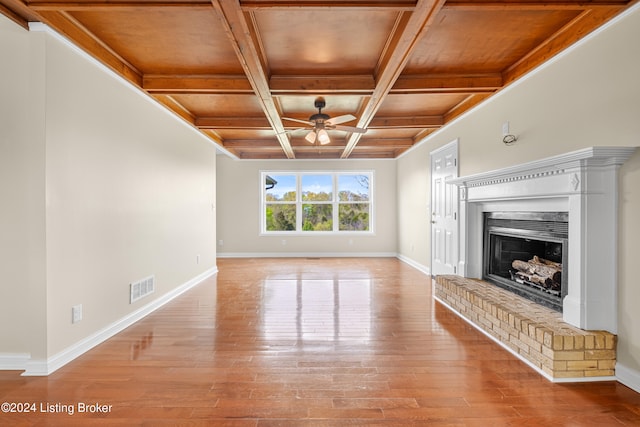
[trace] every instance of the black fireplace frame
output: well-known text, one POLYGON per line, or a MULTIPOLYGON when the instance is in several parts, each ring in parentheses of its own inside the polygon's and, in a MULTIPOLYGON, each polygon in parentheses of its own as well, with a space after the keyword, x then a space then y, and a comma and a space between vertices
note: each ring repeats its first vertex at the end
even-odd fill
POLYGON ((549 307, 562 313, 562 302, 568 291, 568 212, 485 212, 483 220, 483 279, 539 304, 549 307), (494 274, 491 269, 493 255, 490 246, 492 237, 500 237, 500 236, 560 244, 562 253, 561 258, 563 269, 561 276, 561 289, 559 294, 552 293, 519 283, 514 280, 494 274))

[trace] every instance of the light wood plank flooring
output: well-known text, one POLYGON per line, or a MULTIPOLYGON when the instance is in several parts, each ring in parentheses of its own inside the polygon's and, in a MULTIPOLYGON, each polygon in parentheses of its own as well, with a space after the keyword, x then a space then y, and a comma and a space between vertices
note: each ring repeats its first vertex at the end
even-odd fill
POLYGON ((0 372, 0 402, 60 404, 54 411, 16 414, 0 413, 0 425, 128 426, 199 425, 230 426, 591 426, 640 426, 640 395, 617 382, 552 384, 432 299, 430 278, 396 259, 218 259, 219 275, 210 279, 48 377, 21 377, 18 372, 0 372), (77 412, 81 403, 111 405, 106 413, 77 412), (64 412, 64 405, 73 406, 74 415, 64 412))

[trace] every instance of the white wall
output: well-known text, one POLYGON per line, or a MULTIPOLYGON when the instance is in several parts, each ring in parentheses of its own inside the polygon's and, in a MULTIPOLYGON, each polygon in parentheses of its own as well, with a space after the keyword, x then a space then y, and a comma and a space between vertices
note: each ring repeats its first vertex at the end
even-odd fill
POLYGON ((11 264, 9 273, 2 272, 3 307, 11 318, 25 306, 29 309, 23 317, 34 315, 40 319, 30 330, 17 322, 0 344, 0 354, 30 353, 32 363, 46 367, 66 353, 71 354, 82 341, 93 338, 152 302, 172 293, 197 277, 214 272, 216 264, 215 231, 215 147, 196 130, 177 119, 155 103, 50 33, 27 32, 1 17, 0 39, 5 41, 5 34, 15 39, 15 43, 2 43, 0 56, 21 59, 12 65, 19 86, 12 97, 0 99, 1 109, 16 111, 17 126, 13 129, 0 129, 3 139, 2 164, 11 168, 3 171, 19 187, 14 189, 3 182, 3 206, 11 206, 2 217, 2 227, 8 229, 19 250, 3 239, 0 248, 11 264), (144 299, 129 305, 129 283, 155 274, 157 292, 144 299), (71 308, 79 303, 83 305, 83 321, 71 324, 71 308), (35 286, 29 283, 32 268, 37 274, 35 286), (35 234, 33 246, 23 239, 35 234))
POLYGON ((261 161, 235 160, 221 154, 218 158, 218 185, 217 189, 218 203, 217 227, 218 239, 223 241, 223 246, 218 246, 219 256, 315 256, 348 255, 395 256, 397 239, 396 228, 396 163, 392 160, 348 160, 326 161, 290 160, 276 161, 261 161), (346 235, 290 236, 260 236, 260 173, 262 171, 292 171, 305 170, 328 171, 353 170, 373 170, 374 176, 375 234, 358 236, 353 234, 346 235))
MULTIPOLYGON (((41 89, 44 83, 42 38, 33 38, 22 28, 0 15, 0 130, 0 325, 0 358, 11 360, 16 354, 18 358, 28 357, 29 352, 43 357, 46 353, 45 222, 45 149, 43 120, 44 116, 44 93, 41 89)), ((17 359, 8 366, 25 362, 17 359)))
MULTIPOLYGON (((423 145, 398 160, 401 177, 424 176, 429 166, 429 152, 459 137, 460 176, 506 167, 591 146, 640 146, 640 19, 640 6, 636 6, 606 29, 598 32, 519 82, 504 90, 500 94, 426 140, 423 145), (505 120, 510 122, 511 132, 520 137, 516 144, 507 147, 502 143, 501 128, 505 120)), ((625 377, 625 381, 640 390, 640 312, 637 308, 640 297, 635 261, 640 257, 640 227, 640 151, 620 169, 620 212, 618 288, 619 313, 618 374, 625 377)), ((416 229, 423 230, 426 210, 417 213, 404 211, 399 214, 399 242, 412 239, 416 229)), ((413 185, 399 185, 399 200, 408 200, 414 192, 424 192, 423 184, 417 180, 413 185)), ((399 249, 402 255, 415 258, 416 262, 428 264, 430 255, 423 253, 412 255, 404 244, 399 249)), ((399 183, 410 180, 399 177, 399 183)))
POLYGON ((411 153, 398 159, 397 163, 398 179, 398 190, 397 194, 398 204, 398 252, 401 258, 408 261, 425 272, 430 273, 430 253, 431 249, 430 234, 431 223, 430 194, 430 148, 426 143, 414 149, 411 153))

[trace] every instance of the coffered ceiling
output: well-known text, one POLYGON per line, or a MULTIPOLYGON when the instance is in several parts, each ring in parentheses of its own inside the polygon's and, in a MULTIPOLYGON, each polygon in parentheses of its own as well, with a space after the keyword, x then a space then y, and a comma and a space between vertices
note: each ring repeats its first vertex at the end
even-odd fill
POLYGON ((52 27, 192 125, 234 156, 251 159, 314 158, 393 158, 466 111, 603 24, 634 2, 619 0, 495 0, 385 0, 319 1, 251 0, 0 0, 0 12, 27 28, 30 21, 40 21, 52 27), (347 129, 332 129, 330 118, 327 124, 330 144, 310 143, 305 139, 310 116, 319 112, 314 103, 320 96, 326 101, 322 113, 332 117, 352 115, 336 121, 347 129), (365 133, 352 132, 351 126, 366 129, 365 133))

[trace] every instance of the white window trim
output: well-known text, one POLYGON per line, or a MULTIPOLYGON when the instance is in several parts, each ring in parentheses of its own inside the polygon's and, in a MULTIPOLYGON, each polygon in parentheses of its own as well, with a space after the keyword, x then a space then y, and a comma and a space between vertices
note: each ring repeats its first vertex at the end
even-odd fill
MULTIPOLYGON (((260 170, 260 200, 259 204, 260 212, 259 218, 260 222, 259 228, 261 236, 293 235, 306 236, 356 235, 358 236, 371 235, 375 235, 375 207, 374 194, 375 186, 374 179, 375 175, 373 170, 348 170, 344 171, 326 170, 306 170, 302 171, 290 170, 260 170), (266 231, 266 192, 265 183, 267 175, 296 175, 296 201, 291 203, 296 203, 296 230, 287 231, 283 230, 273 231, 266 231), (342 231, 338 230, 339 224, 339 204, 357 203, 359 202, 340 202, 338 199, 338 175, 367 175, 369 178, 369 201, 359 203, 368 203, 370 207, 369 210, 369 230, 364 231, 346 230, 342 231), (333 206, 333 219, 334 231, 306 231, 302 230, 302 204, 324 204, 330 202, 333 206), (302 175, 331 175, 333 186, 333 201, 329 202, 317 201, 302 201, 302 175)), ((281 202, 285 204, 288 202, 281 202)))

